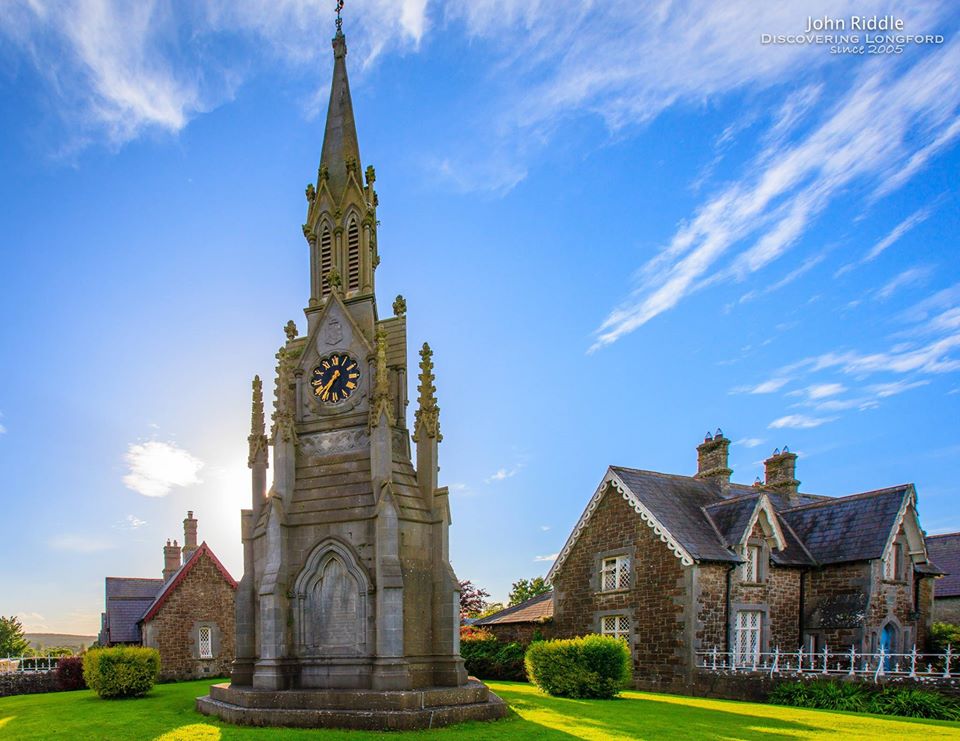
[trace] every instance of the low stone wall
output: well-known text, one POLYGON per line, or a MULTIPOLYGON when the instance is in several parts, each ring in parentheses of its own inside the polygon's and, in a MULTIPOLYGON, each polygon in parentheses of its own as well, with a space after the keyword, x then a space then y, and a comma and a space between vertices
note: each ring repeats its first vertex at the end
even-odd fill
MULTIPOLYGON (((774 687, 783 682, 816 681, 823 679, 823 674, 779 675, 772 677, 765 673, 710 671, 696 671, 689 681, 679 680, 669 683, 663 682, 635 681, 634 686, 641 690, 710 698, 760 702, 766 702, 774 687)), ((870 678, 862 677, 851 678, 845 675, 828 675, 830 679, 859 682, 870 687, 908 687, 937 691, 943 694, 960 699, 960 678, 887 676, 881 677, 875 682, 870 678)))
POLYGON ((0 697, 16 695, 52 692, 60 690, 55 672, 16 672, 0 674, 0 697))

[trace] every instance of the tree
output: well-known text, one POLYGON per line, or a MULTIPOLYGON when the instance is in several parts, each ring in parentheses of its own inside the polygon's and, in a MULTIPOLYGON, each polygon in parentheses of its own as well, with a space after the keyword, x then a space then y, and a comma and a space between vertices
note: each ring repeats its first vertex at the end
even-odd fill
POLYGON ((487 604, 485 598, 489 597, 489 593, 473 584, 470 580, 464 580, 459 582, 460 590, 460 619, 471 618, 475 617, 484 610, 487 604))
POLYGON ((484 609, 478 613, 475 617, 481 619, 501 611, 505 608, 505 604, 498 602, 494 602, 490 603, 487 603, 484 609))
POLYGON ((551 591, 551 588, 546 582, 544 577, 540 576, 529 580, 523 579, 513 583, 508 599, 508 606, 513 606, 532 598, 545 593, 551 591))
POLYGON ((29 642, 25 638, 23 628, 21 623, 16 616, 4 617, 0 615, 0 656, 5 657, 13 657, 22 656, 29 646, 29 642))

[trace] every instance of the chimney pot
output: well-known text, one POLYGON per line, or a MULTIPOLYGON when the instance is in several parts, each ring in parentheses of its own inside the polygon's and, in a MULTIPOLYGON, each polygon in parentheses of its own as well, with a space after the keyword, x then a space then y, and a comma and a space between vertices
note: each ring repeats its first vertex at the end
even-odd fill
POLYGON ((198 522, 193 515, 193 511, 187 511, 187 517, 183 520, 184 538, 182 551, 183 561, 186 562, 198 548, 197 537, 197 532, 198 522))
POLYGON ((785 445, 783 451, 775 450, 773 455, 765 461, 765 479, 764 486, 785 493, 792 502, 796 499, 800 482, 795 478, 797 454, 791 453, 785 445))
POLYGON ((728 466, 728 453, 730 441, 722 435, 722 430, 718 429, 716 435, 712 437, 708 431, 704 442, 697 447, 698 459, 698 470, 695 477, 702 479, 712 479, 717 481, 722 485, 728 484, 732 471, 728 466))

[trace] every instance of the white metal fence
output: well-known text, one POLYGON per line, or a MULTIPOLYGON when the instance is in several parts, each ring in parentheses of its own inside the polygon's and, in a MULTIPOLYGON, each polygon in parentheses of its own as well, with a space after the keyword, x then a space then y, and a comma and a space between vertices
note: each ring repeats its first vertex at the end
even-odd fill
POLYGON ((697 667, 702 670, 717 672, 763 673, 770 675, 804 675, 857 676, 877 680, 881 677, 913 677, 948 678, 960 676, 960 662, 949 644, 944 652, 934 654, 918 652, 915 645, 909 653, 890 653, 881 648, 877 653, 860 653, 853 647, 839 651, 831 651, 827 646, 816 652, 806 651, 802 648, 792 652, 782 651, 777 647, 771 652, 724 652, 716 649, 697 652, 697 667))
POLYGON ((62 657, 21 657, 14 657, 0 658, 0 674, 15 673, 28 673, 47 672, 55 670, 59 661, 62 657))

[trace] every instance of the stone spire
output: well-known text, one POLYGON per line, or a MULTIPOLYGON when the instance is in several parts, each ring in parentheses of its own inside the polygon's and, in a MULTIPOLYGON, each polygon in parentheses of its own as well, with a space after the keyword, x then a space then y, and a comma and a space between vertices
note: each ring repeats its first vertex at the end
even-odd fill
POLYGON ((378 425, 382 414, 386 413, 387 425, 392 426, 395 421, 390 402, 389 376, 387 366, 386 333, 382 328, 377 330, 376 337, 375 362, 375 372, 370 411, 369 423, 370 427, 378 425))
POLYGON ((248 439, 249 448, 248 461, 248 467, 253 468, 257 463, 261 454, 265 454, 267 443, 262 386, 262 382, 258 374, 252 381, 252 401, 251 430, 248 439))
POLYGON ((345 60, 347 52, 345 37, 339 27, 332 41, 334 53, 334 67, 318 176, 318 184, 326 178, 333 197, 339 201, 346 187, 349 171, 353 171, 359 184, 361 177, 360 153, 345 60))
POLYGON ((432 358, 433 352, 426 341, 420 351, 421 360, 419 364, 420 369, 418 391, 418 408, 415 413, 414 438, 419 440, 422 435, 429 438, 436 438, 437 442, 443 441, 439 426, 439 407, 436 400, 434 382, 435 378, 432 358))

